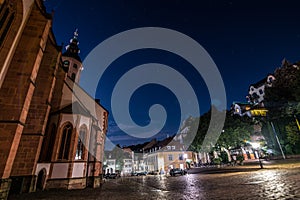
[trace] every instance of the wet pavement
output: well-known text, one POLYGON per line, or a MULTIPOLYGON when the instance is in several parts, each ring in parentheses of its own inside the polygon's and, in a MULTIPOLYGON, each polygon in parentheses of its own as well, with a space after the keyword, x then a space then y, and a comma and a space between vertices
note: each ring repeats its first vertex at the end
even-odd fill
POLYGON ((29 194, 11 195, 9 199, 62 199, 66 200, 73 199, 102 199, 107 200, 156 199, 180 200, 207 199, 300 199, 300 161, 286 162, 281 163, 280 161, 275 163, 265 163, 263 170, 255 163, 251 163, 243 166, 216 168, 201 168, 190 170, 190 174, 183 176, 178 176, 174 177, 168 176, 150 176, 152 175, 137 177, 124 177, 117 179, 107 180, 101 189, 93 189, 89 188, 82 190, 75 190, 71 191, 61 190, 55 190, 39 192, 29 194))

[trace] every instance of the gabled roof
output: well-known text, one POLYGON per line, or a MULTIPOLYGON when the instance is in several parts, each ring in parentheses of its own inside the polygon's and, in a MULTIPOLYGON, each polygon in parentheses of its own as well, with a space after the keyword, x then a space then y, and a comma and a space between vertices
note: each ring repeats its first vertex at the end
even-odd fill
POLYGON ((67 87, 72 91, 74 96, 78 99, 81 105, 84 103, 86 106, 84 107, 89 107, 89 108, 85 108, 88 110, 90 108, 91 108, 91 109, 95 107, 95 104, 100 107, 106 112, 108 113, 108 109, 107 111, 100 103, 100 101, 99 99, 95 99, 91 96, 78 84, 72 80, 71 81, 70 77, 67 77, 65 81, 67 87))
POLYGON ((169 137, 163 140, 158 142, 156 146, 159 147, 164 147, 168 145, 168 144, 172 142, 173 138, 174 137, 169 137))
POLYGON ((144 150, 153 148, 157 143, 157 141, 158 140, 154 139, 152 140, 147 144, 143 147, 144 150))
POLYGON ((248 89, 249 91, 251 86, 252 86, 256 88, 257 88, 267 83, 268 81, 268 77, 270 76, 274 76, 274 74, 270 74, 270 72, 266 77, 259 81, 253 84, 250 84, 249 89, 248 89))
MULTIPOLYGON (((77 84, 68 77, 67 76, 64 82, 64 87, 66 90, 62 98, 65 100, 61 100, 64 102, 59 109, 52 111, 51 114, 52 115, 63 113, 68 114, 78 114, 92 118, 98 120, 102 117, 99 112, 103 111, 107 113, 108 115, 108 111, 101 105, 99 101, 94 99, 88 94, 77 84)), ((99 130, 103 130, 100 128, 99 126, 99 130)))
POLYGON ((155 139, 154 139, 146 145, 143 147, 145 151, 158 147, 156 148, 160 149, 165 148, 167 146, 174 146, 178 147, 183 145, 182 144, 181 145, 179 141, 172 140, 174 139, 174 136, 172 136, 160 141, 158 141, 155 139))
POLYGON ((255 83, 250 85, 249 90, 251 86, 254 86, 252 87, 257 88, 265 84, 266 84, 267 80, 267 77, 266 77, 261 80, 255 83))

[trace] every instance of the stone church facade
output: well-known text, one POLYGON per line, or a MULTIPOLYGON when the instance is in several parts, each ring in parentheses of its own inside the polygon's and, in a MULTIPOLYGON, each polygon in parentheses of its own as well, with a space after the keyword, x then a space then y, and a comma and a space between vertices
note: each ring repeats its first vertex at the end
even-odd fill
POLYGON ((107 127, 108 112, 99 102, 91 97, 78 85, 82 64, 79 55, 78 40, 76 31, 66 51, 62 54, 62 47, 57 45, 52 29, 52 16, 46 13, 42 0, 0 0, 0 199, 6 199, 9 193, 33 192, 37 190, 52 188, 81 189, 89 186, 94 187, 99 187, 102 179, 102 163, 107 127))

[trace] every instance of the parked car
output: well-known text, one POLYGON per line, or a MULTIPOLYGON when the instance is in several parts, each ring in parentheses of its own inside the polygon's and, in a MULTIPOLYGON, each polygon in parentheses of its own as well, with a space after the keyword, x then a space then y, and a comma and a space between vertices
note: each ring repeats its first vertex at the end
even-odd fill
POLYGON ((132 171, 131 176, 143 176, 147 175, 147 172, 145 171, 142 171, 138 172, 133 172, 132 171))
POLYGON ((116 173, 111 173, 109 176, 110 179, 114 179, 119 177, 120 176, 116 173))
POLYGON ((179 168, 175 168, 170 170, 170 175, 173 176, 180 175, 184 175, 188 172, 187 171, 179 168))
POLYGON ((147 174, 147 172, 145 171, 141 171, 143 172, 137 172, 137 176, 146 176, 147 174))
POLYGON ((159 174, 158 170, 156 171, 151 171, 147 173, 150 175, 158 175, 159 174))
POLYGON ((131 172, 131 176, 137 176, 137 172, 131 172))
POLYGON ((110 174, 111 173, 107 173, 103 175, 103 179, 104 178, 108 179, 110 174))
POLYGON ((115 179, 121 176, 117 173, 108 173, 104 175, 104 178, 109 179, 115 179))

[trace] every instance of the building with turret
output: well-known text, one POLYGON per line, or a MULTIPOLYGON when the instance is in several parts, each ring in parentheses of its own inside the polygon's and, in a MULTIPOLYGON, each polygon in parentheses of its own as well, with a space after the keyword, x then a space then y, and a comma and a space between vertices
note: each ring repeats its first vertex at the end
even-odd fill
POLYGON ((52 29, 52 16, 46 13, 42 0, 0 0, 0 117, 0 199, 6 199, 10 193, 32 192, 49 188, 81 189, 89 186, 94 187, 99 187, 101 183, 102 171, 102 163, 107 127, 108 112, 101 104, 86 93, 78 84, 83 66, 79 55, 78 36, 78 31, 75 32, 66 51, 62 54, 62 47, 57 45, 52 29))
POLYGON ((68 76, 75 82, 78 83, 80 78, 80 73, 83 69, 82 62, 80 56, 79 57, 80 50, 78 46, 79 43, 78 38, 78 31, 76 28, 76 31, 74 33, 74 37, 70 40, 70 44, 66 46, 66 51, 62 54, 63 68, 68 72, 68 76))

